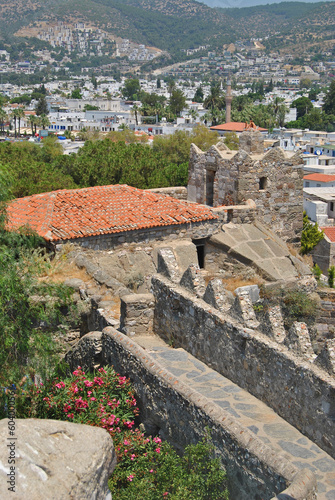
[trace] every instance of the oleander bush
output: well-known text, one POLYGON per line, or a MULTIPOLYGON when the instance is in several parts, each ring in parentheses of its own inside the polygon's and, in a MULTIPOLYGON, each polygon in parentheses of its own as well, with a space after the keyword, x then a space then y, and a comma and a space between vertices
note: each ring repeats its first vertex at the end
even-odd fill
POLYGON ((136 425, 140 422, 138 409, 133 389, 128 379, 115 372, 111 367, 101 368, 95 373, 86 374, 79 366, 70 377, 55 377, 38 386, 33 384, 27 386, 22 394, 18 396, 17 416, 25 418, 43 418, 64 420, 101 427, 107 430, 113 439, 118 463, 109 483, 113 498, 120 500, 154 500, 164 498, 179 500, 227 500, 226 475, 218 459, 212 459, 213 447, 208 436, 196 445, 191 445, 186 448, 183 457, 178 456, 170 444, 157 437, 146 436, 136 425))

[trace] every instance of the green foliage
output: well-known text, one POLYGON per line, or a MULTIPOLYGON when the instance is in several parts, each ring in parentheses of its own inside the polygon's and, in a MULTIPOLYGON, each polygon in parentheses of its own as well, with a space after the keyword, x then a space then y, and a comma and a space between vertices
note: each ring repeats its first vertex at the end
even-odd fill
POLYGON ((313 105, 310 99, 306 97, 298 97, 300 98, 294 100, 291 105, 290 107, 292 108, 296 108, 297 110, 297 118, 299 118, 310 112, 313 107, 313 105))
POLYGON ((133 390, 128 379, 118 374, 110 367, 100 368, 97 372, 86 374, 78 367, 71 376, 63 378, 61 372, 59 376, 45 381, 38 387, 26 381, 24 391, 17 397, 17 416, 25 418, 44 418, 71 421, 105 428, 113 438, 118 464, 108 483, 113 496, 121 500, 155 500, 166 496, 176 500, 229 500, 226 488, 226 475, 218 459, 213 459, 214 452, 213 445, 208 436, 195 445, 187 446, 183 457, 179 457, 170 445, 157 437, 147 437, 138 429, 134 427, 139 412, 133 390))
POLYGON ((305 292, 296 290, 286 290, 282 289, 272 290, 268 290, 263 287, 261 289, 261 297, 263 300, 264 312, 271 306, 275 304, 280 305, 283 312, 284 322, 285 329, 288 329, 292 326, 293 322, 304 322, 308 325, 314 325, 318 312, 318 304, 316 300, 305 292))
POLYGON ((0 169, 0 321, 0 385, 17 382, 28 368, 43 374, 50 370, 58 358, 58 350, 51 334, 55 332, 60 321, 65 322, 64 311, 71 303, 70 294, 70 289, 61 285, 48 285, 37 280, 36 273, 47 265, 48 260, 40 246, 45 242, 28 228, 22 228, 17 232, 10 232, 5 231, 6 215, 6 204, 10 196, 10 184, 11 180, 4 169, 0 169))
POLYGON ((82 99, 82 95, 81 92, 79 88, 77 88, 73 90, 71 94, 71 98, 74 99, 82 99))
POLYGON ((97 106, 92 105, 88 104, 85 104, 84 109, 84 111, 98 110, 101 109, 97 106))
POLYGON ((334 288, 335 270, 335 266, 331 266, 328 270, 328 284, 330 288, 334 288))
POLYGON ((180 116, 181 112, 185 107, 186 105, 186 98, 182 90, 178 89, 174 89, 171 94, 170 98, 169 103, 170 108, 173 114, 180 116))
POLYGON ((324 99, 323 111, 328 114, 330 114, 335 115, 335 80, 333 80, 330 85, 329 89, 324 99))
POLYGON ((312 251, 315 246, 323 239, 324 235, 323 231, 319 229, 317 222, 314 224, 310 222, 306 213, 304 211, 303 224, 303 228, 301 238, 301 243, 300 254, 304 255, 312 251))
POLYGON ((156 500, 160 498, 170 498, 174 500, 228 500, 228 493, 225 488, 226 482, 226 474, 221 468, 219 460, 211 458, 214 452, 213 446, 207 437, 195 445, 186 446, 184 455, 180 457, 166 441, 162 443, 159 438, 149 439, 145 449, 146 455, 142 455, 132 462, 131 457, 139 452, 139 447, 132 447, 125 458, 118 464, 108 484, 113 495, 120 500, 156 500))
POLYGON ((47 115, 49 112, 45 96, 41 96, 35 108, 36 115, 40 116, 43 115, 47 115))
POLYGON ((322 271, 318 265, 319 264, 314 264, 313 268, 312 269, 313 274, 317 281, 319 281, 322 273, 322 271))
POLYGON ((234 150, 238 150, 239 148, 239 140, 237 134, 234 132, 227 132, 224 137, 224 143, 229 149, 234 150))
POLYGON ((123 88, 122 89, 122 94, 125 99, 132 100, 137 100, 141 90, 140 84, 138 79, 127 79, 123 88))

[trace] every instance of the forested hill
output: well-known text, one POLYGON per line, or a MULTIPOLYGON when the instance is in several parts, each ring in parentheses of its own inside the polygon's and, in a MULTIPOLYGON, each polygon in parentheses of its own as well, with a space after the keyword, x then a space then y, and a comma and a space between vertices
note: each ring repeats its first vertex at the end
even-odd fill
POLYGON ((210 45, 211 48, 220 47, 224 44, 251 37, 272 37, 275 31, 283 36, 283 45, 285 36, 296 36, 299 43, 307 40, 306 36, 314 38, 321 42, 334 36, 335 2, 311 3, 291 2, 238 9, 211 8, 194 0, 70 0, 60 0, 56 2, 49 0, 0 0, 0 36, 7 40, 22 27, 38 27, 40 22, 53 23, 60 21, 71 24, 81 21, 100 28, 116 36, 163 49, 175 55, 182 49, 194 48, 200 45, 210 45))

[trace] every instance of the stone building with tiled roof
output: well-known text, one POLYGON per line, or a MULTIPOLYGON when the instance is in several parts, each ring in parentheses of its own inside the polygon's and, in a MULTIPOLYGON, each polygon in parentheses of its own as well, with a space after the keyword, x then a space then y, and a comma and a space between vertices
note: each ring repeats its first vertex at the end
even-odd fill
POLYGON ((169 196, 135 188, 127 185, 111 185, 71 190, 62 190, 34 195, 14 200, 8 205, 8 229, 16 229, 23 226, 29 226, 52 245, 67 242, 74 242, 87 247, 98 249, 110 248, 119 243, 157 239, 163 239, 170 234, 176 237, 204 238, 213 232, 219 223, 217 218, 208 207, 175 199, 169 196))

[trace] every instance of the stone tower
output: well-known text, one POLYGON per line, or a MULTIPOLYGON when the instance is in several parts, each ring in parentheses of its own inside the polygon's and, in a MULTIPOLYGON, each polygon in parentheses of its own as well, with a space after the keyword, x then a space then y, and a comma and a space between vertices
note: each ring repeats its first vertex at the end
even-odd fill
POLYGON ((227 88, 225 100, 226 106, 226 123, 230 123, 231 121, 231 105, 233 97, 232 98, 231 89, 231 82, 229 77, 228 76, 227 83, 227 88))

